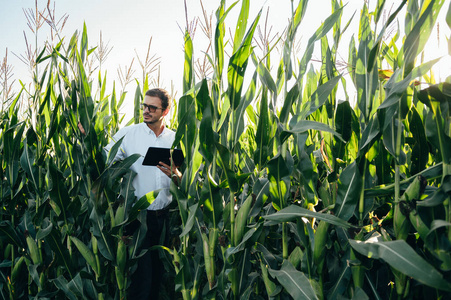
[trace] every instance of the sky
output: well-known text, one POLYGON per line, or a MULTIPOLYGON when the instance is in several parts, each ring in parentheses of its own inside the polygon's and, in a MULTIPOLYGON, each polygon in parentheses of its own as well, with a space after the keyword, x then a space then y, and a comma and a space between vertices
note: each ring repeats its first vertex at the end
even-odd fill
MULTIPOLYGON (((118 0, 51 0, 51 9, 55 8, 57 20, 68 15, 62 34, 68 40, 76 30, 81 31, 85 22, 87 28, 90 47, 98 46, 101 35, 102 39, 111 51, 101 69, 108 71, 108 78, 116 81, 116 90, 120 84, 118 77, 118 69, 124 70, 129 67, 133 59, 133 77, 143 78, 137 57, 144 61, 151 38, 150 55, 159 58, 160 80, 159 85, 164 88, 177 91, 177 96, 181 97, 181 92, 184 56, 183 51, 183 30, 186 25, 186 14, 190 22, 197 17, 203 18, 200 0, 187 0, 187 11, 183 0, 132 0, 128 1, 118 0)), ((35 36, 28 26, 24 12, 35 7, 35 0, 0 0, 0 27, 3 31, 0 35, 0 63, 8 52, 8 63, 12 68, 12 80, 16 80, 15 85, 20 80, 31 79, 26 65, 17 57, 25 54, 26 46, 24 34, 30 44, 34 45, 35 36)), ((252 0, 248 26, 262 8, 262 16, 259 23, 263 28, 266 23, 272 35, 283 32, 291 15, 292 0, 252 0)), ((331 13, 330 0, 310 0, 305 17, 298 31, 299 40, 304 46, 312 34, 331 13)), ((450 0, 446 0, 438 19, 440 23, 440 39, 434 31, 425 52, 432 58, 447 55, 446 37, 451 38, 451 31, 444 21, 450 0)), ((349 28, 357 28, 363 0, 348 0, 344 9, 342 26, 356 13, 349 28)), ((199 22, 193 40, 195 51, 205 51, 206 39, 199 22)), ((219 4, 220 0, 203 0, 202 3, 208 17, 213 14, 213 25, 216 21, 214 14, 219 4)), ((236 19, 242 4, 238 3, 232 10, 230 15, 226 20, 226 25, 231 28, 236 28, 236 19)), ((340 54, 343 58, 347 59, 347 49, 351 35, 358 33, 348 31, 342 39, 340 54)), ((49 25, 44 24, 38 32, 38 46, 43 47, 41 41, 50 37, 49 25)), ((451 73, 451 62, 441 63, 442 67, 448 65, 444 69, 437 71, 443 79, 451 73)), ((125 103, 133 103, 134 87, 132 82, 126 88, 129 92, 125 103)), ((37 0, 39 10, 44 10, 49 0, 37 0)), ((387 0, 386 9, 394 10, 392 3, 400 1, 387 0)), ((404 20, 405 10, 400 13, 400 20, 404 20)), ((377 0, 369 0, 370 6, 375 4, 377 0)), ((226 0, 226 8, 234 2, 226 0)), ((111 91, 112 85, 107 86, 107 91, 111 91)), ((297 5, 298 1, 294 0, 292 4, 297 5)), ((313 57, 319 59, 316 53, 313 57)), ((317 42, 316 49, 320 47, 317 42)))

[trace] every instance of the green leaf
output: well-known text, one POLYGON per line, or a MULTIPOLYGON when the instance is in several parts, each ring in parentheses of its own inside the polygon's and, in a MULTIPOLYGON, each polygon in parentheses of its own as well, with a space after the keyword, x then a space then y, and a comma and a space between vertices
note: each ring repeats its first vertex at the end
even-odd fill
POLYGON ((235 233, 234 237, 235 241, 233 245, 237 245, 240 243, 243 236, 245 232, 247 223, 248 221, 248 217, 252 202, 252 196, 250 195, 240 207, 236 216, 235 225, 235 233))
POLYGON ((52 280, 52 281, 58 289, 59 290, 63 292, 65 297, 68 299, 73 300, 75 300, 80 299, 70 290, 69 285, 69 284, 63 275, 61 275, 57 278, 52 280))
POLYGON ((371 239, 364 242, 356 240, 349 240, 351 247, 361 254, 373 259, 382 259, 395 269, 425 285, 445 291, 451 292, 451 283, 446 281, 440 273, 431 265, 414 251, 404 240, 400 240, 384 242, 377 239, 371 239))
POLYGON ((185 56, 184 66, 183 87, 183 94, 186 94, 191 88, 192 87, 194 78, 193 73, 193 45, 192 40, 188 31, 186 31, 185 34, 184 52, 185 56))
MULTIPOLYGON (((387 108, 394 105, 398 105, 398 102, 403 93, 405 92, 413 79, 421 77, 425 75, 441 58, 438 58, 422 64, 411 71, 404 79, 400 79, 401 73, 400 69, 396 70, 394 74, 390 78, 390 80, 386 83, 386 87, 388 91, 386 98, 383 102, 378 108, 379 109, 387 108)), ((388 124, 385 125, 388 126, 388 124)))
POLYGON ((129 221, 133 221, 138 215, 141 210, 144 210, 148 208, 154 201, 158 195, 160 191, 160 190, 161 189, 149 192, 140 198, 132 207, 129 212, 129 221))
POLYGON ((235 53, 238 49, 242 41, 246 31, 247 22, 249 15, 249 11, 250 1, 248 0, 242 0, 242 4, 235 31, 235 35, 233 41, 233 53, 235 53))
POLYGON ((450 3, 446 16, 446 21, 447 25, 451 28, 451 3, 450 3))
POLYGON ((48 234, 50 234, 53 228, 53 224, 52 223, 47 221, 48 222, 43 222, 40 227, 36 235, 36 240, 41 240, 45 238, 48 234), (44 225, 47 224, 47 226, 44 225))
MULTIPOLYGON (((213 82, 218 82, 218 85, 213 86, 213 90, 217 93, 219 93, 219 86, 218 88, 219 83, 222 78, 223 69, 224 65, 224 39, 225 31, 224 20, 231 8, 236 5, 238 1, 234 2, 228 10, 224 14, 224 7, 225 1, 221 1, 220 5, 216 12, 217 22, 215 30, 214 46, 215 48, 215 62, 214 69, 215 69, 213 82)), ((219 97, 218 95, 215 96, 219 97)))
POLYGON ((425 169, 428 161, 429 148, 428 143, 426 138, 424 126, 422 120, 415 107, 411 107, 411 114, 409 120, 409 130, 413 137, 415 142, 412 148, 412 152, 411 159, 412 163, 411 168, 411 174, 415 174, 425 169))
POLYGON ((336 299, 338 295, 343 295, 347 287, 351 277, 351 269, 350 265, 347 260, 347 262, 343 264, 342 268, 339 273, 337 278, 334 282, 334 286, 328 290, 327 299, 336 299))
POLYGON ((257 216, 261 211, 261 209, 266 202, 268 198, 270 181, 266 178, 259 178, 254 184, 254 185, 252 190, 255 195, 255 203, 250 213, 249 218, 257 216))
MULTIPOLYGON (((339 134, 334 130, 326 124, 314 121, 306 120, 300 120, 293 125, 290 130, 283 130, 280 136, 282 142, 286 141, 290 135, 303 133, 309 130, 316 130, 321 131, 328 132, 334 135, 338 138, 343 141, 343 140, 340 134, 339 134)), ((292 118, 296 118, 296 116, 292 118)))
POLYGON ((71 240, 75 245, 81 254, 88 264, 89 264, 96 274, 100 274, 100 270, 97 267, 96 261, 95 257, 93 253, 82 241, 77 238, 73 236, 70 237, 71 240))
POLYGON ((407 72, 413 69, 415 59, 423 50, 434 27, 436 19, 443 4, 445 0, 438 0, 436 1, 424 2, 423 6, 424 5, 429 4, 426 8, 422 13, 419 19, 415 23, 413 28, 406 38, 402 48, 399 52, 398 61, 403 63, 407 72))
POLYGON ((338 183, 338 188, 336 202, 334 211, 336 216, 346 221, 350 219, 354 213, 357 204, 359 199, 362 186, 362 177, 357 166, 356 162, 354 162, 347 166, 340 175, 338 183))
POLYGON ((339 20, 340 20, 343 8, 337 10, 325 20, 322 24, 317 30, 310 38, 307 45, 307 48, 303 56, 299 66, 298 80, 303 77, 307 69, 308 63, 311 59, 314 49, 314 43, 319 40, 328 33, 339 20))
POLYGON ((257 73, 255 72, 250 83, 247 91, 240 102, 236 110, 233 115, 233 119, 229 121, 234 122, 234 126, 228 126, 233 128, 235 132, 232 132, 232 140, 235 144, 229 146, 233 149, 238 142, 245 128, 245 114, 247 107, 251 104, 254 99, 255 93, 256 91, 257 73))
POLYGON ((83 62, 84 62, 86 58, 86 54, 88 49, 88 39, 86 23, 84 21, 83 27, 81 43, 81 58, 83 62))
POLYGON ((231 192, 235 193, 237 192, 239 187, 236 179, 235 172, 233 172, 230 168, 230 150, 225 147, 219 143, 216 143, 216 148, 218 151, 218 160, 222 169, 223 169, 226 178, 231 192))
POLYGON ((102 179, 104 177, 108 177, 108 179, 114 179, 112 180, 119 178, 129 171, 131 166, 142 156, 138 154, 132 154, 124 159, 117 162, 106 169, 101 175, 102 179))
POLYGON ((244 40, 238 50, 234 53, 230 59, 228 68, 227 72, 228 84, 228 89, 227 93, 230 100, 232 111, 235 111, 239 104, 241 97, 241 92, 243 87, 244 75, 247 65, 249 56, 252 52, 252 43, 254 32, 256 28, 261 14, 261 9, 251 26, 251 27, 246 34, 244 40))
POLYGON ((50 203, 52 207, 58 216, 62 215, 66 225, 68 216, 66 210, 69 205, 70 201, 69 195, 65 183, 64 177, 61 172, 57 169, 56 165, 55 165, 52 160, 49 164, 49 169, 50 177, 52 181, 52 187, 50 191, 50 197, 51 195, 50 203))
POLYGON ((344 142, 348 142, 350 140, 352 133, 352 114, 353 112, 351 107, 349 101, 344 101, 340 103, 337 106, 335 114, 335 124, 336 132, 341 135, 342 138, 344 142))
POLYGON ((254 158, 254 162, 261 170, 267 161, 268 156, 272 156, 270 145, 270 141, 274 133, 273 123, 271 122, 269 112, 267 95, 265 92, 260 99, 260 115, 258 120, 257 129, 255 137, 255 140, 257 147, 253 157, 254 158))
POLYGON ((373 115, 369 122, 366 126, 359 141, 359 157, 363 157, 371 147, 374 143, 379 138, 381 134, 379 121, 376 114, 374 115, 373 115))
POLYGON ((329 223, 333 225, 345 228, 350 228, 354 226, 340 218, 331 214, 321 213, 315 212, 296 205, 291 205, 273 214, 263 216, 264 219, 270 222, 265 223, 265 225, 273 225, 284 222, 290 222, 302 217, 311 218, 315 218, 329 223))
POLYGON ((140 108, 141 102, 142 102, 144 97, 142 93, 141 94, 141 89, 139 83, 138 83, 135 91, 134 104, 134 111, 133 109, 134 115, 133 113, 134 119, 134 123, 136 124, 140 123, 141 119, 141 112, 140 108))
MULTIPOLYGON (((396 17, 399 12, 404 7, 407 2, 407 0, 403 0, 400 4, 396 10, 396 11, 391 14, 386 22, 385 22, 383 27, 379 34, 374 46, 373 47, 370 52, 368 62, 368 72, 371 72, 373 67, 375 66, 375 62, 377 57, 379 54, 380 50, 380 46, 385 35, 386 30, 388 27, 396 17)), ((383 0, 382 4, 378 7, 376 20, 378 20, 380 17, 383 10, 383 7, 385 3, 385 0, 383 0)))
POLYGON ((222 199, 221 190, 211 177, 210 170, 211 166, 209 165, 204 167, 208 170, 208 181, 204 182, 201 192, 200 203, 203 207, 204 218, 206 223, 209 224, 210 227, 217 228, 218 224, 221 220, 223 209, 222 201, 218 199, 222 199))
POLYGON ((260 79, 265 88, 269 89, 273 95, 274 101, 277 96, 277 88, 275 83, 267 67, 261 62, 260 62, 257 67, 257 71, 260 79))
POLYGON ((189 207, 189 213, 188 218, 184 226, 182 233, 180 233, 179 237, 181 238, 187 234, 191 231, 194 224, 195 218, 196 212, 197 214, 198 203, 195 204, 189 207))
POLYGON ((100 252, 106 259, 110 261, 114 261, 114 256, 115 258, 114 251, 112 245, 111 236, 107 234, 104 228, 102 216, 97 213, 96 209, 92 209, 91 216, 90 214, 91 227, 93 235, 97 238, 98 244, 98 248, 100 252))
POLYGON ((178 146, 181 141, 183 146, 185 157, 185 161, 188 162, 192 161, 195 154, 193 151, 193 146, 196 140, 195 138, 197 129, 196 120, 196 105, 195 100, 192 94, 189 94, 184 96, 179 99, 178 112, 177 116, 179 121, 179 125, 177 129, 175 139, 173 143, 174 146, 178 146))
POLYGON ((282 156, 283 155, 278 154, 272 159, 268 163, 268 178, 270 182, 269 187, 270 193, 274 200, 273 202, 277 207, 278 210, 285 208, 289 194, 290 190, 290 170, 288 165, 286 161, 282 156))
POLYGON ((404 151, 400 148, 399 156, 396 155, 396 151, 397 147, 400 147, 405 144, 404 140, 405 132, 404 126, 402 123, 398 126, 399 123, 397 118, 393 118, 389 125, 385 127, 383 134, 383 141, 384 145, 387 150, 393 157, 396 161, 397 164, 401 165, 405 164, 406 160, 406 155, 404 151), (400 145, 397 145, 397 138, 398 130, 401 130, 401 140, 400 145))
POLYGON ((245 250, 246 252, 248 245, 246 245, 249 240, 251 244, 254 244, 262 232, 263 227, 261 222, 249 228, 243 236, 238 245, 234 247, 230 247, 226 249, 225 258, 228 259, 233 255, 245 250))
POLYGON ((24 237, 17 232, 12 225, 10 221, 5 220, 0 222, 0 237, 9 243, 11 243, 18 247, 22 249, 26 247, 25 245, 25 241, 24 237))
MULTIPOLYGON (((400 186, 401 190, 405 190, 412 181, 420 175, 428 179, 433 179, 440 178, 442 174, 442 169, 443 163, 439 163, 432 166, 400 182, 400 186)), ((365 190, 365 197, 378 197, 386 195, 394 195, 394 189, 395 183, 387 185, 382 185, 371 188, 365 190)), ((430 199, 430 196, 424 200, 417 202, 417 205, 422 206, 426 201, 426 199, 430 199)), ((428 204, 423 206, 429 206, 428 204)))
POLYGON ((340 79, 341 79, 341 74, 331 79, 325 83, 320 85, 317 89, 312 95, 308 102, 307 100, 301 109, 300 116, 301 114, 301 119, 305 119, 309 116, 319 108, 324 105, 330 95, 340 79))
POLYGON ((283 124, 287 122, 292 109, 293 104, 294 102, 295 104, 298 99, 300 94, 299 87, 299 83, 296 83, 290 90, 287 94, 285 98, 283 106, 281 111, 279 117, 280 122, 283 124))
POLYGON ((275 277, 291 296, 294 299, 318 299, 309 280, 305 275, 305 274, 295 269, 289 261, 285 260, 282 265, 281 270, 276 270, 270 269, 268 270, 271 276, 275 277))
POLYGON ((63 268, 68 272, 71 278, 73 276, 72 271, 72 264, 70 258, 71 257, 68 250, 64 245, 64 241, 62 238, 61 234, 57 228, 53 228, 49 235, 45 236, 45 241, 50 247, 56 259, 63 268))
POLYGON ((38 169, 34 163, 35 157, 34 158, 35 153, 27 146, 26 142, 26 138, 24 141, 24 145, 22 154, 20 160, 21 167, 24 169, 28 176, 28 179, 31 183, 36 192, 39 193, 38 174, 38 169))

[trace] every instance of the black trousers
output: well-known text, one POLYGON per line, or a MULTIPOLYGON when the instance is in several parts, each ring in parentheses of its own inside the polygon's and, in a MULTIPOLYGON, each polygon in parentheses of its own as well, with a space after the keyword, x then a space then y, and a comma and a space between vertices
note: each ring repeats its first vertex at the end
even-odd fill
MULTIPOLYGON (((138 261, 137 268, 131 277, 131 284, 128 290, 128 299, 135 300, 159 299, 160 286, 165 269, 159 255, 160 250, 148 250, 138 261)), ((169 237, 168 236, 168 210, 166 209, 156 211, 147 211, 146 221, 147 231, 145 238, 141 246, 141 249, 148 249, 155 245, 162 245, 167 246, 169 237), (160 242, 163 237, 163 243, 160 242)))

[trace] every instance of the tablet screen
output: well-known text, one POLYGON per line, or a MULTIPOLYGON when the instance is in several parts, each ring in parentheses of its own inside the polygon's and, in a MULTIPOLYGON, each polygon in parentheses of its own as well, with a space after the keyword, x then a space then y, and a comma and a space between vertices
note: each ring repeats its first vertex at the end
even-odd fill
POLYGON ((142 164, 145 165, 154 166, 158 165, 160 161, 170 165, 170 155, 172 150, 172 156, 174 164, 178 167, 182 165, 184 158, 182 150, 178 149, 163 148, 153 147, 149 147, 145 156, 142 164))

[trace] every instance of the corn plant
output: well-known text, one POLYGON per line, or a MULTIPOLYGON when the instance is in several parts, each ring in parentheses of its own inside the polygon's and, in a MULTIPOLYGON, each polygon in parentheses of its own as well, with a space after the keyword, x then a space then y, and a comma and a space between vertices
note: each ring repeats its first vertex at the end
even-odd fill
MULTIPOLYGON (((302 53, 295 46, 308 7, 308 0, 293 3, 291 19, 283 35, 276 39, 265 39, 260 53, 255 45, 255 36, 261 22, 261 13, 249 21, 250 0, 242 0, 227 7, 225 1, 219 1, 210 49, 203 61, 210 62, 211 79, 196 78, 195 65, 197 50, 188 27, 184 37, 183 90, 171 123, 177 131, 174 146, 180 147, 186 156, 180 186, 172 185, 171 226, 172 247, 155 246, 165 251, 167 276, 174 279, 173 291, 167 291, 166 298, 201 299, 331 299, 344 298, 381 299, 428 298, 447 299, 451 292, 450 149, 450 81, 435 82, 430 70, 440 59, 425 62, 420 58, 441 10, 446 7, 449 20, 451 9, 444 6, 445 1, 401 1, 384 21, 385 0, 372 6, 362 2, 357 33, 349 42, 349 55, 344 69, 338 54, 344 31, 350 30, 351 19, 342 26, 343 2, 332 0, 332 13, 307 41, 302 53), (237 23, 229 41, 226 37, 228 16, 232 10, 239 10, 237 23), (405 27, 393 36, 386 34, 404 14, 405 27), (346 101, 339 99, 338 88, 356 91, 355 103, 345 94, 346 101), (320 67, 315 69, 311 63, 314 51, 321 53, 320 67)), ((87 71, 89 58, 96 53, 89 45, 85 25, 80 35, 76 32, 69 41, 59 40, 50 51, 44 50, 36 56, 35 85, 29 89, 24 86, 1 112, 0 143, 1 176, 0 253, 0 294, 3 299, 37 298, 126 299, 131 275, 141 254, 137 251, 146 228, 142 211, 154 200, 157 190, 140 199, 135 199, 131 183, 134 175, 129 169, 136 156, 114 163, 120 141, 107 153, 102 149, 121 124, 120 109, 126 98, 125 84, 117 95, 115 87, 107 94, 107 77, 99 69, 97 90, 93 93, 93 82, 87 71), (127 229, 132 222, 139 226, 132 237, 127 229), (23 106, 23 97, 34 104, 30 107, 23 106)), ((134 113, 131 123, 140 121, 139 103, 150 82, 148 55, 144 63, 139 60, 144 73, 133 98, 134 113)))
POLYGON ((347 101, 339 103, 336 96, 338 84, 348 84, 337 68, 337 52, 340 36, 350 23, 341 29, 342 2, 333 1, 333 12, 310 38, 295 75, 292 57, 294 37, 307 7, 307 1, 300 1, 287 30, 276 78, 269 72, 273 57, 270 49, 262 59, 249 46, 259 14, 244 34, 243 27, 247 22, 248 1, 242 1, 238 22, 226 76, 223 72, 224 60, 224 23, 229 11, 222 2, 216 13, 217 19, 214 57, 210 57, 214 74, 211 84, 203 80, 196 84, 193 74, 193 45, 188 32, 185 38, 184 96, 180 99, 177 141, 189 156, 181 187, 172 190, 177 199, 182 222, 181 249, 166 249, 174 258, 177 287, 185 299, 208 298, 252 298, 256 296, 306 298, 335 298, 339 296, 381 298, 403 298, 419 291, 426 294, 433 290, 438 299, 450 292, 449 270, 447 266, 449 248, 446 182, 446 158, 439 158, 450 135, 443 134, 449 125, 446 114, 433 112, 447 111, 446 91, 448 82, 420 90, 415 80, 424 77, 437 60, 416 65, 416 60, 428 39, 444 1, 400 3, 377 33, 374 28, 380 25, 384 2, 379 0, 373 13, 365 3, 360 14, 358 41, 351 40, 348 65, 351 81, 357 92, 357 103, 355 108, 347 101), (405 38, 399 50, 396 42, 400 36, 394 36, 391 41, 384 40, 385 32, 403 9, 407 9, 405 38), (307 71, 315 45, 320 42, 323 60, 320 70, 307 71), (251 59, 254 67, 247 90, 241 85, 251 59), (394 75, 384 78, 383 64, 389 64, 394 75), (329 44, 327 33, 333 30, 333 44, 329 44))
MULTIPOLYGON (((61 42, 48 53, 43 50, 37 58, 40 69, 39 87, 29 91, 24 88, 19 92, 8 109, 2 110, 1 137, 2 189, 1 188, 2 208, 0 223, 2 256, 0 290, 3 299, 17 299, 25 297, 49 298, 62 297, 72 299, 96 299, 125 298, 130 270, 136 265, 137 248, 142 240, 127 236, 124 230, 126 225, 141 217, 139 211, 143 208, 136 204, 132 209, 135 198, 131 184, 134 176, 129 168, 138 157, 133 156, 121 162, 113 163, 113 158, 119 145, 113 147, 108 157, 103 149, 111 135, 118 129, 120 121, 115 91, 109 96, 105 91, 106 78, 102 80, 99 72, 99 99, 93 99, 91 91, 92 82, 88 80, 85 68, 87 58, 94 50, 88 48, 87 30, 85 25, 81 35, 75 33, 68 44, 61 42), (36 122, 32 123, 29 118, 20 119, 19 110, 22 97, 30 97, 33 104, 25 113, 28 117, 36 113, 36 122)), ((145 199, 151 201, 152 194, 145 199)))

